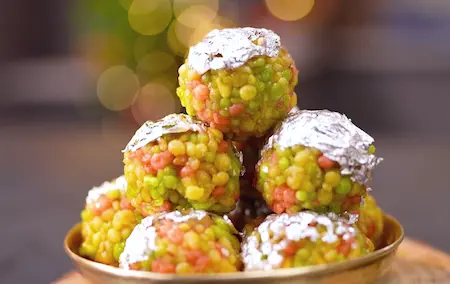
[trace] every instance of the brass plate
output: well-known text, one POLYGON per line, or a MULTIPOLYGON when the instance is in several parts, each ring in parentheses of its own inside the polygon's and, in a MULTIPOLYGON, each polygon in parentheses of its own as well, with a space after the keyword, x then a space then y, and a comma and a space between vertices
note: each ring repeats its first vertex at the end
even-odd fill
POLYGON ((389 215, 384 216, 385 227, 382 244, 374 253, 360 258, 339 263, 298 268, 280 269, 271 271, 251 272, 243 272, 209 275, 201 275, 183 276, 137 271, 129 271, 91 261, 82 257, 77 254, 81 239, 81 224, 75 225, 68 233, 64 242, 64 247, 66 252, 85 278, 95 284, 124 284, 177 283, 216 283, 225 284, 230 283, 286 284, 290 283, 303 284, 334 284, 338 283, 355 284, 373 283, 387 272, 391 265, 396 251, 404 236, 403 228, 397 220, 389 215))

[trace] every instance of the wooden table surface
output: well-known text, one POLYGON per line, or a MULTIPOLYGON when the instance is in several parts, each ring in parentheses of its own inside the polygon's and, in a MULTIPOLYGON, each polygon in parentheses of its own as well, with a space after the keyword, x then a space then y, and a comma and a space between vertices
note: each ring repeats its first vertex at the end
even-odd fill
MULTIPOLYGON (((376 284, 417 284, 440 283, 450 283, 450 255, 435 249, 421 242, 409 239, 405 239, 399 248, 396 259, 390 272, 376 284)), ((70 272, 53 284, 89 284, 78 272, 70 272)))

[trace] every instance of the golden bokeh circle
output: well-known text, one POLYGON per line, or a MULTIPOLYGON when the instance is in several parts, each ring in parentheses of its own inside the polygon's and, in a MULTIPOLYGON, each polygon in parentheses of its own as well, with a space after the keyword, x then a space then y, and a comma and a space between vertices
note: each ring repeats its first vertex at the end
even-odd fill
POLYGON ((215 29, 222 29, 223 27, 220 23, 216 22, 212 22, 206 23, 206 22, 201 25, 198 26, 194 31, 190 37, 188 42, 190 47, 191 46, 192 46, 203 40, 204 37, 211 31, 215 29))
POLYGON ((171 75, 173 74, 163 74, 159 76, 157 76, 151 79, 150 83, 161 85, 171 91, 175 91, 177 86, 177 75, 173 76, 171 75))
POLYGON ((188 48, 189 46, 190 39, 195 30, 194 28, 191 28, 184 25, 177 20, 173 22, 174 26, 174 30, 177 40, 186 47, 188 48))
POLYGON ((214 23, 220 24, 219 25, 223 28, 231 28, 236 27, 236 25, 232 19, 228 18, 219 15, 214 19, 214 23))
POLYGON ((136 100, 131 109, 132 114, 134 118, 137 123, 141 124, 148 120, 157 120, 169 114, 178 112, 179 108, 174 96, 170 91, 170 90, 163 85, 156 83, 147 83, 144 87, 142 87, 136 100))
POLYGON ((178 21, 174 20, 170 25, 167 32, 167 44, 168 46, 174 54, 185 57, 187 50, 187 45, 182 42, 178 39, 177 34, 175 29, 178 22, 178 21))
POLYGON ((141 34, 146 35, 155 35, 161 33, 169 24, 171 20, 172 16, 172 6, 170 0, 134 0, 130 7, 128 11, 128 18, 130 25, 132 29, 141 34))
POLYGON ((131 106, 135 100, 139 90, 139 80, 135 73, 129 68, 123 65, 116 65, 105 70, 99 77, 97 83, 97 95, 100 102, 104 107, 110 110, 117 111, 123 110, 131 106))
POLYGON ((282 20, 289 21, 295 21, 300 19, 304 17, 309 14, 314 6, 315 2, 314 0, 265 0, 266 5, 268 10, 272 13, 273 16, 282 20))
POLYGON ((175 58, 170 54, 166 52, 160 51, 153 51, 148 53, 140 58, 137 64, 136 71, 138 77, 144 81, 167 70, 175 65, 175 58))
POLYGON ((136 61, 137 61, 149 52, 150 52, 155 45, 157 40, 155 36, 148 36, 140 35, 136 40, 134 45, 133 48, 134 57, 136 61))
POLYGON ((209 8, 216 15, 219 9, 219 0, 174 0, 173 4, 173 8, 175 17, 179 17, 182 12, 191 7, 196 6, 201 6, 209 8))
POLYGON ((203 39, 211 30, 216 29, 230 28, 235 26, 234 22, 227 18, 221 16, 217 16, 213 19, 209 18, 203 18, 197 19, 197 23, 195 27, 190 27, 185 25, 177 20, 173 21, 173 22, 169 28, 168 37, 168 45, 174 52, 178 51, 179 55, 181 53, 186 56, 187 51, 190 46, 194 45, 203 39))
POLYGON ((177 19, 180 23, 188 27, 192 28, 196 28, 206 23, 212 22, 217 15, 217 12, 213 10, 206 6, 197 5, 189 7, 181 12, 177 19))

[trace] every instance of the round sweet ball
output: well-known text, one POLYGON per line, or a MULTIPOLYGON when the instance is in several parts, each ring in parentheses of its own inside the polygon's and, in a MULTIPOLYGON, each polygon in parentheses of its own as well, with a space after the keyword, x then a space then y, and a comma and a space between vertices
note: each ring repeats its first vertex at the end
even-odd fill
POLYGON ((158 122, 147 122, 139 129, 124 151, 124 172, 128 183, 127 196, 140 213, 146 216, 156 213, 178 209, 191 208, 221 213, 228 213, 234 209, 240 193, 239 186, 239 178, 242 165, 240 159, 231 142, 225 139, 220 131, 209 127, 182 114, 167 116, 158 122))
POLYGON ((310 210, 321 213, 330 212, 338 214, 347 212, 356 213, 360 208, 370 182, 373 169, 382 159, 375 156, 374 139, 357 127, 344 115, 326 110, 313 111, 303 110, 290 113, 286 119, 275 128, 274 132, 266 142, 261 153, 261 157, 256 166, 256 187, 262 194, 267 203, 275 213, 294 213, 304 210, 310 210))
POLYGON ((246 271, 267 270, 334 263, 363 256, 373 251, 373 244, 356 226, 349 223, 344 219, 340 219, 333 214, 323 215, 308 211, 304 211, 293 215, 285 213, 278 215, 270 215, 244 239, 242 246, 242 257, 244 265, 246 271))
POLYGON ((297 102, 297 98, 294 89, 298 81, 297 77, 298 73, 294 61, 285 48, 281 46, 279 36, 270 30, 250 28, 235 28, 233 29, 213 30, 199 43, 191 48, 185 63, 179 69, 179 87, 176 92, 188 114, 220 130, 228 137, 238 140, 245 140, 250 137, 262 137, 276 123, 283 119, 297 102))
POLYGON ((241 264, 239 253, 240 246, 236 230, 228 218, 203 211, 190 209, 191 210, 175 211, 167 213, 159 213, 153 216, 146 217, 133 231, 127 241, 123 252, 120 257, 120 267, 125 269, 177 274, 201 274, 222 273, 239 271, 241 264))
POLYGON ((83 256, 100 263, 117 266, 119 257, 123 250, 125 242, 131 232, 142 217, 135 209, 125 195, 127 184, 123 175, 114 180, 93 188, 89 191, 84 209, 81 213, 81 227, 82 241, 79 252, 83 256))

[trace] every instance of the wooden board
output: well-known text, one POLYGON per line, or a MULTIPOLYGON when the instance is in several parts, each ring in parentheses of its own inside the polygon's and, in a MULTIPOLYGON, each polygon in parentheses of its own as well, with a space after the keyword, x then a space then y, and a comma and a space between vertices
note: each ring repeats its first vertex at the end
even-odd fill
MULTIPOLYGON (((407 239, 405 239, 398 250, 396 259, 392 268, 391 272, 387 274, 384 278, 379 281, 379 284, 407 284, 450 283, 450 256, 427 245, 420 242, 407 239)), ((53 283, 56 284, 89 284, 88 282, 83 280, 82 276, 76 272, 72 272, 53 283)))
POLYGON ((412 284, 445 283, 450 283, 450 256, 423 243, 416 241, 405 239, 399 248, 396 258, 391 271, 385 278, 379 281, 379 284, 412 284))

